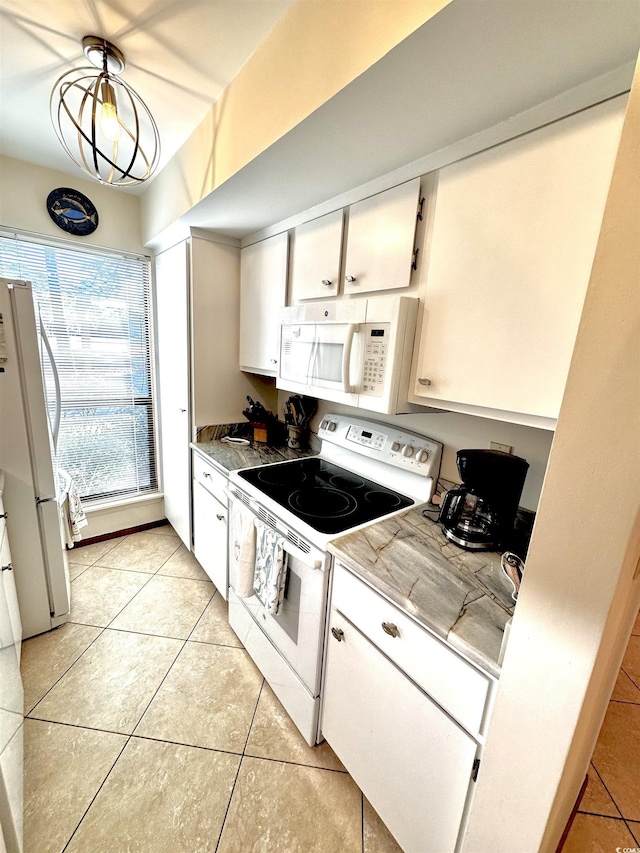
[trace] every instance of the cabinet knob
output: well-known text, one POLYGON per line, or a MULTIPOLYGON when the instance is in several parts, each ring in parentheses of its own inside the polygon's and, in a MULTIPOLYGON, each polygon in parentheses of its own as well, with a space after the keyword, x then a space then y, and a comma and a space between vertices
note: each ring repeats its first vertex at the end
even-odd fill
POLYGON ((346 281, 350 283, 352 283, 356 281, 357 280, 356 277, 350 275, 346 275, 345 278, 346 281))
POLYGON ((382 625, 383 630, 389 635, 393 637, 398 637, 400 634, 398 627, 394 623, 383 622, 382 625))
POLYGON ((343 630, 338 628, 332 627, 331 632, 334 638, 339 642, 343 641, 344 636, 344 632, 343 630))
POLYGON ((323 285, 327 287, 332 285, 332 281, 328 279, 323 279, 322 282, 323 285))
POLYGON ((270 362, 273 364, 277 364, 277 359, 272 358, 271 357, 270 362))
POLYGON ((186 408, 181 408, 178 410, 182 413, 185 413, 186 412, 186 408))
POLYGON ((210 478, 211 476, 211 474, 209 472, 203 471, 203 477, 210 478))
POLYGON ((12 571, 13 569, 13 567, 11 563, 10 563, 5 566, 2 566, 1 569, 2 572, 7 571, 12 571))
POLYGON ((4 518, 7 519, 8 517, 8 512, 3 512, 5 513, 0 514, 0 518, 4 518))
POLYGON ((420 385, 427 386, 431 385, 431 380, 427 378, 419 378, 418 381, 420 385))
POLYGON ((222 514, 216 514, 216 518, 220 521, 224 521, 225 520, 225 516, 222 514))

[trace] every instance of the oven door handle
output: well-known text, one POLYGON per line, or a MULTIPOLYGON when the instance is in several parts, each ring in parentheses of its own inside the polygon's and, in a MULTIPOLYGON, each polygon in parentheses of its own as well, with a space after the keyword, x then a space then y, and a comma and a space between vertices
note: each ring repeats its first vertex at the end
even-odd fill
MULTIPOLYGON (((292 555, 309 565, 308 560, 309 555, 304 553, 303 551, 291 543, 287 540, 283 538, 283 550, 287 553, 292 555)), ((323 560, 314 560, 310 567, 314 570, 321 570, 323 567, 323 560)))
POLYGON ((349 324, 348 327, 343 349, 342 370, 342 379, 343 391, 351 394, 352 390, 350 379, 350 366, 352 347, 354 334, 360 330, 359 324, 349 324))

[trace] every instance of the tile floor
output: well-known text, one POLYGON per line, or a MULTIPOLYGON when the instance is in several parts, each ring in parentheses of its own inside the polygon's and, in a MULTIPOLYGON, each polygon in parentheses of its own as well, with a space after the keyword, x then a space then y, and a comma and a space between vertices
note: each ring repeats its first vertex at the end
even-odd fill
POLYGON ((618 848, 640 848, 640 613, 634 626, 611 699, 591 761, 588 786, 564 846, 561 853, 612 853, 618 848))
POLYGON ((309 749, 228 625, 225 602, 169 526, 78 548, 71 553, 72 621, 51 632, 23 643, 23 675, 25 694, 25 853, 248 853, 314 853, 398 853, 399 848, 327 744, 309 749))
MULTIPOLYGON (((23 643, 25 711, 25 853, 248 853, 400 853, 397 845, 327 744, 309 749, 227 624, 226 603, 169 526, 75 549, 71 565, 73 603, 70 623, 23 643)), ((591 763, 589 784, 562 853, 599 853, 640 844, 640 616, 636 623, 591 763)))

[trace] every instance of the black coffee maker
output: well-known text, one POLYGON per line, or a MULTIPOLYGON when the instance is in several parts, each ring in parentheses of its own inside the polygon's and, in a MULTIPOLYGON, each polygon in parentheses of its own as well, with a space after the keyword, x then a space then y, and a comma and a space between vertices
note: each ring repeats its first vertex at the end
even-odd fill
POLYGON ((471 550, 491 550, 511 547, 516 515, 528 467, 526 460, 500 451, 475 449, 457 451, 457 466, 463 485, 447 492, 441 506, 439 520, 442 524, 445 536, 463 548, 471 550))

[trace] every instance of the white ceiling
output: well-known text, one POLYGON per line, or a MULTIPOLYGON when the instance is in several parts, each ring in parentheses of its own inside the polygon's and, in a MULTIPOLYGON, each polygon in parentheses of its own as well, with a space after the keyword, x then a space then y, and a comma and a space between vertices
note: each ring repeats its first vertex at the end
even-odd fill
POLYGON ((0 0, 0 153, 78 176, 79 171, 62 149, 49 118, 49 97, 56 79, 67 70, 88 65, 80 44, 84 35, 97 35, 108 39, 122 50, 128 63, 122 78, 142 96, 159 126, 162 148, 161 168, 193 131, 216 99, 293 1, 289 0, 84 0, 0 0))

